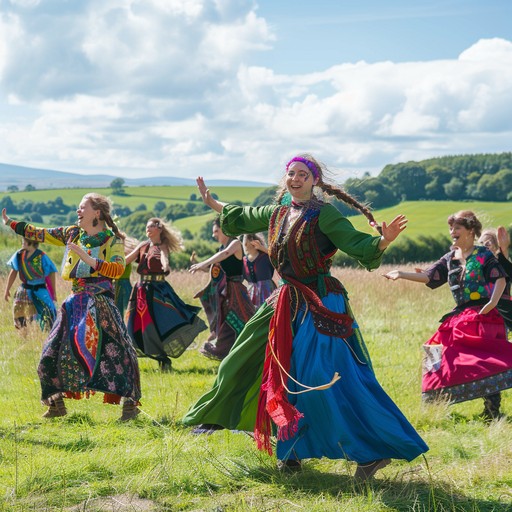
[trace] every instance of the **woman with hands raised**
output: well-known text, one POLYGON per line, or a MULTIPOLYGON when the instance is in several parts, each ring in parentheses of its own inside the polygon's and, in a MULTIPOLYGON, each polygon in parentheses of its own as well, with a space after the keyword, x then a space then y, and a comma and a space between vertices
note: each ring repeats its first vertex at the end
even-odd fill
POLYGON ((141 396, 139 371, 137 357, 120 313, 115 305, 112 280, 122 275, 125 265, 122 234, 112 219, 110 201, 105 197, 91 192, 83 197, 77 209, 77 224, 65 227, 39 228, 25 222, 9 219, 5 208, 2 212, 3 222, 19 235, 31 240, 65 247, 62 269, 62 278, 72 282, 72 293, 64 301, 51 331, 44 344, 38 370, 42 391, 42 402, 49 407, 43 417, 48 418, 64 416, 67 412, 63 397, 78 399, 96 392, 104 392, 104 403, 118 404, 123 401, 122 421, 132 419, 140 412, 137 406, 141 396))
POLYGON ((484 399, 483 419, 490 420, 499 417, 500 401, 500 392, 512 387, 512 345, 507 340, 505 324, 498 305, 506 285, 506 273, 491 250, 483 245, 475 244, 475 239, 481 235, 482 224, 472 211, 462 210, 448 217, 449 232, 453 243, 449 252, 428 268, 414 272, 395 270, 389 272, 383 276, 389 280, 403 279, 425 284, 433 290, 448 282, 456 304, 455 308, 441 318, 441 324, 436 332, 424 345, 422 392, 423 399, 427 401, 443 397, 454 403, 480 398, 484 399))
MULTIPOLYGON (((210 336, 201 349, 202 354, 212 359, 221 360, 226 357, 244 326, 253 315, 256 309, 249 297, 247 289, 243 283, 243 251, 241 242, 237 239, 225 235, 220 228, 219 220, 215 218, 212 229, 212 236, 221 244, 217 253, 202 262, 192 264, 189 270, 192 274, 198 271, 210 271, 210 280, 206 287, 201 290, 194 297, 199 298, 205 311, 210 327, 210 336)), ((204 185, 204 180, 202 196, 208 197, 209 193, 204 185)))
POLYGON ((378 268, 385 248, 406 228, 407 220, 403 215, 379 227, 370 211, 340 188, 326 182, 326 168, 310 155, 302 154, 291 159, 286 166, 275 204, 259 207, 244 207, 220 202, 212 197, 202 177, 197 178, 198 188, 204 202, 220 214, 220 225, 226 236, 268 231, 269 256, 281 279, 280 286, 259 309, 240 334, 228 356, 222 361, 213 387, 192 406, 184 419, 186 425, 200 425, 195 432, 212 432, 219 428, 253 430, 258 448, 272 452, 270 438, 276 428, 278 467, 289 470, 300 470, 303 459, 326 457, 357 462, 355 479, 365 481, 395 458, 411 460, 429 449, 379 384, 373 372, 369 355, 349 304, 345 287, 330 274, 333 255, 339 248, 369 270, 378 268), (359 231, 333 206, 324 201, 324 195, 333 196, 359 210, 381 234, 374 236, 359 231))

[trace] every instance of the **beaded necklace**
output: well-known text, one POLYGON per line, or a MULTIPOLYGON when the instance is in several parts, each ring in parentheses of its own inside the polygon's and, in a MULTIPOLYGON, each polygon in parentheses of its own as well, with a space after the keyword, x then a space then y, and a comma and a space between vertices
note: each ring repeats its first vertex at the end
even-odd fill
POLYGON ((81 246, 88 248, 101 246, 105 243, 107 239, 111 238, 114 234, 110 229, 106 229, 101 231, 96 234, 92 235, 87 234, 85 231, 81 230, 79 239, 81 246))

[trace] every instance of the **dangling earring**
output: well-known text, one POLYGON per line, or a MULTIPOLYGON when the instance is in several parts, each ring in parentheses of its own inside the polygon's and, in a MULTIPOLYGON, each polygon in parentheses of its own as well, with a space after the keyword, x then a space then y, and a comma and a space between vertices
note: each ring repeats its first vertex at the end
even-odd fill
POLYGON ((92 222, 92 226, 95 227, 97 226, 99 222, 98 220, 99 219, 95 217, 92 222))

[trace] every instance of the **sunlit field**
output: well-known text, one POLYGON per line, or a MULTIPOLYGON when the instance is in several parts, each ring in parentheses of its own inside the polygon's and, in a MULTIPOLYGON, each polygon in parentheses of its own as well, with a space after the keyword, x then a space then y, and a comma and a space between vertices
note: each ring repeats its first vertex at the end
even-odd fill
MULTIPOLYGON (((39 402, 40 392, 36 369, 44 337, 37 327, 30 327, 24 335, 12 326, 11 303, 0 302, 0 349, 2 413, 0 419, 0 510, 11 511, 279 511, 460 511, 483 512, 512 510, 512 391, 503 392, 503 419, 487 425, 479 416, 483 409, 482 399, 452 406, 441 403, 427 406, 420 403, 421 345, 435 331, 439 318, 453 306, 448 288, 432 291, 418 283, 386 281, 383 268, 373 272, 336 269, 334 273, 347 287, 353 308, 371 354, 377 378, 431 447, 429 453, 411 462, 395 461, 377 474, 375 479, 362 488, 353 483, 354 464, 341 460, 308 460, 301 473, 283 474, 276 469, 276 459, 258 451, 249 434, 220 431, 210 436, 195 436, 179 422, 189 406, 213 383, 218 364, 201 356, 197 350, 206 334, 180 358, 173 361, 173 373, 160 374, 156 362, 140 358, 143 398, 141 415, 130 423, 117 423, 121 408, 101 403, 101 393, 82 401, 67 401, 68 416, 51 420, 40 418, 45 409, 39 402)), ((180 296, 189 303, 199 304, 192 296, 206 282, 207 276, 182 272, 171 275, 170 281, 180 296)), ((59 300, 66 296, 68 286, 59 280, 59 300)), ((5 288, 5 276, 0 285, 5 288)))

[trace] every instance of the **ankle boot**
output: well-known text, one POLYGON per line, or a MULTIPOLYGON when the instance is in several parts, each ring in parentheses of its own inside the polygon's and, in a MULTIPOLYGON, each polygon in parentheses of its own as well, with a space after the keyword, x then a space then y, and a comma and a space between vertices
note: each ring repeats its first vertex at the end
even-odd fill
POLYGON ((484 397, 484 410, 482 414, 483 418, 487 421, 491 421, 494 419, 499 419, 500 417, 501 393, 496 393, 491 395, 484 397))
POLYGON ((158 358, 159 368, 163 373, 170 373, 172 370, 172 364, 171 360, 167 357, 163 357, 159 359, 158 358))
POLYGON ((139 413, 140 415, 140 410, 132 399, 124 399, 122 409, 122 414, 119 420, 123 422, 131 420, 135 418, 139 413))
POLYGON ((66 407, 64 401, 62 397, 58 397, 50 400, 50 404, 47 411, 43 414, 43 418, 48 418, 61 417, 66 415, 67 413, 66 407))

